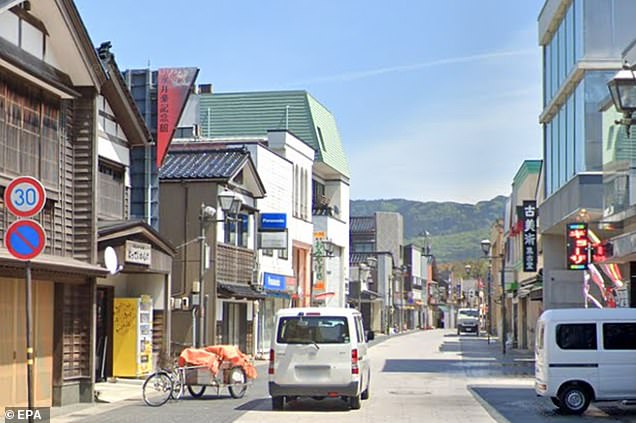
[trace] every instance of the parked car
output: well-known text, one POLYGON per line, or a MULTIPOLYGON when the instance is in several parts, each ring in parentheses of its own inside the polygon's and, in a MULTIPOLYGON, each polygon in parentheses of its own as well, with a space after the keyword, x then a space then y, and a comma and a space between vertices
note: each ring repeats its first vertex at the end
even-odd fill
POLYGON ((479 312, 477 309, 465 308, 459 308, 457 316, 457 335, 459 335, 463 332, 470 332, 474 333, 479 337, 479 312))
POLYGON ((588 407, 591 401, 603 401, 636 400, 636 308, 605 309, 562 309, 545 311, 537 321, 535 355, 535 390, 538 395, 551 398, 552 402, 563 411, 570 414, 582 414, 588 407))
POLYGON ((269 375, 269 393, 272 399, 272 409, 283 410, 285 402, 301 397, 312 397, 318 399, 329 397, 341 398, 349 403, 351 409, 360 409, 362 400, 369 398, 370 372, 367 341, 373 338, 373 332, 364 333, 361 315, 357 310, 346 308, 291 308, 279 310, 276 315, 275 330, 270 350, 269 375))

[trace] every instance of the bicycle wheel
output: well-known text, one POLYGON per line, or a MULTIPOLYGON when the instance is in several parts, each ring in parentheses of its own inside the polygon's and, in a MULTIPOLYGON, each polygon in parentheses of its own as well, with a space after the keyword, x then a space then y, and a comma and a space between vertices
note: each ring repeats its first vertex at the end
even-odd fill
POLYGON ((191 396, 195 398, 200 398, 204 393, 206 389, 206 385, 197 385, 195 386, 191 385, 187 385, 187 388, 191 396))
POLYGON ((230 395, 234 398, 241 398, 245 395, 247 388, 247 378, 244 371, 241 367, 235 367, 230 370, 228 377, 228 388, 230 395))
POLYGON ((146 379, 142 387, 143 399, 146 404, 150 406, 160 406, 166 403, 172 394, 173 388, 173 381, 170 375, 166 371, 161 371, 152 374, 146 379))
POLYGON ((184 390, 184 376, 183 371, 178 368, 172 369, 173 388, 171 394, 172 399, 179 400, 183 396, 184 390))

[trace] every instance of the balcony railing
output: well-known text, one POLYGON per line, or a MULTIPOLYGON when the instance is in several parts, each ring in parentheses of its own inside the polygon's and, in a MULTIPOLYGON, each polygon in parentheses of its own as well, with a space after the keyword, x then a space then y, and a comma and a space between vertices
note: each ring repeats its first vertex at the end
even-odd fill
POLYGON ((254 251, 250 249, 223 244, 218 244, 216 251, 216 278, 218 282, 227 283, 233 283, 248 284, 253 282, 255 258, 254 251))

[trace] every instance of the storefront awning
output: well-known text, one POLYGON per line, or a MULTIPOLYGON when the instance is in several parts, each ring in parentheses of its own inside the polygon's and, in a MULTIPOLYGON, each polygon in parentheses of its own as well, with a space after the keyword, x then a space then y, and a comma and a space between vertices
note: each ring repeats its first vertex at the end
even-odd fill
POLYGON ((230 297, 250 299, 254 300, 267 298, 265 294, 261 292, 256 290, 251 286, 247 285, 231 284, 219 283, 217 290, 219 295, 225 297, 230 297))
POLYGON ((291 297, 290 293, 286 291, 276 290, 272 290, 266 289, 264 292, 268 298, 283 298, 288 299, 291 297))
POLYGON ((316 300, 325 300, 328 298, 335 296, 335 293, 333 292, 326 292, 318 294, 317 294, 313 296, 313 299, 316 300))

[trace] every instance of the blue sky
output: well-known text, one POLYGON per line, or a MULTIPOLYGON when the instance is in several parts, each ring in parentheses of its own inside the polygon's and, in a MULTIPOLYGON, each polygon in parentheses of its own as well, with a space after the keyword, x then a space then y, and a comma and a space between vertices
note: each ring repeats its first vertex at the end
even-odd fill
POLYGON ((193 66, 200 68, 198 83, 213 83, 215 92, 293 89, 306 89, 335 115, 351 168, 351 199, 403 198, 422 201, 452 201, 472 203, 510 193, 512 179, 524 160, 541 158, 541 130, 537 120, 541 110, 541 52, 537 40, 537 18, 544 0, 427 0, 397 0, 393 2, 370 0, 248 0, 192 0, 180 2, 153 0, 75 0, 95 46, 108 39, 121 69, 193 66))

